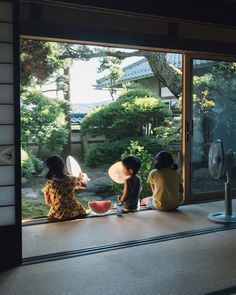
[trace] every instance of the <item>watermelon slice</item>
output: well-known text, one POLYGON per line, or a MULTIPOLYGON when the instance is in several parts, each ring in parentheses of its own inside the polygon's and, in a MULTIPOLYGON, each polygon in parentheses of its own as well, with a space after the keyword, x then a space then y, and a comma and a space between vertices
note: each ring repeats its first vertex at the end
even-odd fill
POLYGON ((112 204, 111 200, 104 200, 102 201, 89 201, 88 204, 89 208, 94 212, 98 214, 102 214, 105 213, 110 210, 112 204))

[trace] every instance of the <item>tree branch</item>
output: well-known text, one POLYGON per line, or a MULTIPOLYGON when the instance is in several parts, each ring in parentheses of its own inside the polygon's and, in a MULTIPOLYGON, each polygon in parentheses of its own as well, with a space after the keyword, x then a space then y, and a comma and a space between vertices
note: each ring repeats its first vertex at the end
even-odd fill
POLYGON ((136 50, 128 52, 120 50, 116 51, 109 48, 97 48, 91 49, 86 46, 78 46, 73 45, 69 46, 66 46, 64 52, 58 57, 61 59, 72 58, 70 59, 88 60, 93 58, 114 57, 120 60, 123 60, 127 58, 136 56, 137 57, 142 56, 147 59, 153 73, 156 78, 162 82, 162 84, 169 88, 170 91, 177 97, 181 96, 182 90, 182 75, 181 71, 177 69, 172 65, 167 62, 166 55, 165 53, 156 52, 140 50, 136 50))

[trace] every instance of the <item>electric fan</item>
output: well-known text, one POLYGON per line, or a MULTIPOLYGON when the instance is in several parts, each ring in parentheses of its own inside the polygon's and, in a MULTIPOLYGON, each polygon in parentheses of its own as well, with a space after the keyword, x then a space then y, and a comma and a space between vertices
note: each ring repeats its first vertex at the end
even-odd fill
POLYGON ((224 153, 224 149, 222 141, 218 139, 217 141, 212 142, 209 150, 208 158, 208 162, 209 174, 216 179, 220 178, 226 174, 225 191, 225 212, 210 213, 208 216, 208 220, 218 223, 229 223, 236 222, 236 213, 232 211, 232 200, 231 177, 231 171, 235 164, 235 154, 232 150, 228 150, 226 154, 224 153))

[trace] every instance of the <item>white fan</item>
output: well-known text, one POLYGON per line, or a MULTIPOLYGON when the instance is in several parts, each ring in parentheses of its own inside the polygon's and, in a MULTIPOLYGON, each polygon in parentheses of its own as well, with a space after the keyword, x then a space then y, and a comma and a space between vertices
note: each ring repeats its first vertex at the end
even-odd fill
MULTIPOLYGON (((71 156, 68 156, 66 159, 66 167, 69 174, 75 177, 78 177, 82 171, 80 166, 78 162, 71 156)), ((87 174, 82 180, 83 183, 87 184, 90 180, 91 179, 87 177, 87 174)))
POLYGON ((79 164, 72 156, 68 156, 66 160, 66 166, 69 173, 71 175, 76 177, 80 175, 81 171, 81 168, 79 164))
POLYGON ((225 212, 210 213, 207 218, 211 221, 219 223, 229 223, 236 222, 236 213, 232 211, 232 200, 231 177, 231 171, 235 164, 235 152, 229 149, 225 155, 224 150, 223 144, 221 140, 215 140, 211 145, 209 151, 208 158, 208 162, 209 174, 216 179, 220 178, 226 174, 225 191, 225 212))

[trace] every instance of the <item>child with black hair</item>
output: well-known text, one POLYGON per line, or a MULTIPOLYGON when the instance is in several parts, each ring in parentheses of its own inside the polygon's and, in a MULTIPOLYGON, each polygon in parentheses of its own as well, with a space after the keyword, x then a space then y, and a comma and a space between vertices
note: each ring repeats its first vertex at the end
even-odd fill
POLYGON ((87 215, 87 211, 82 205, 75 197, 75 190, 81 188, 86 188, 86 182, 87 176, 85 173, 81 173, 78 177, 67 175, 64 160, 58 155, 54 155, 47 158, 46 163, 48 170, 47 176, 46 174, 47 182, 42 190, 44 194, 45 202, 50 208, 48 215, 48 218, 65 219, 70 219, 74 218, 83 217, 87 215))
POLYGON ((182 180, 180 175, 177 171, 178 167, 174 162, 173 158, 171 154, 165 151, 162 151, 157 154, 155 161, 155 169, 150 172, 148 178, 148 183, 150 184, 152 191, 152 196, 142 199, 141 204, 146 206, 150 209, 156 209, 160 210, 167 211, 173 210, 177 208, 183 199, 183 191, 182 180))
POLYGON ((123 192, 119 199, 119 200, 122 204, 124 211, 133 211, 137 210, 138 204, 139 199, 142 186, 141 184, 141 180, 137 173, 141 166, 141 162, 139 158, 133 155, 130 155, 122 160, 123 170, 124 173, 126 177, 124 184, 124 187, 123 192))

